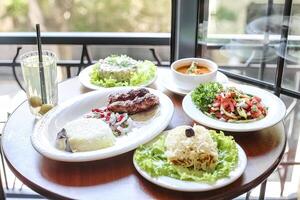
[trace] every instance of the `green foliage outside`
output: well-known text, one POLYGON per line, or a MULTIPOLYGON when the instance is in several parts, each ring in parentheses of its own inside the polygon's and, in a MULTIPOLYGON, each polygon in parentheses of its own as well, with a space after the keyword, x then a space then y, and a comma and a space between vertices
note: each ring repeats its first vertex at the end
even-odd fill
POLYGON ((170 32, 171 10, 171 0, 83 0, 2 0, 0 3, 0 24, 8 24, 5 26, 1 26, 0 31, 33 31, 35 22, 44 25, 47 29, 47 31, 83 31, 116 32, 170 32))

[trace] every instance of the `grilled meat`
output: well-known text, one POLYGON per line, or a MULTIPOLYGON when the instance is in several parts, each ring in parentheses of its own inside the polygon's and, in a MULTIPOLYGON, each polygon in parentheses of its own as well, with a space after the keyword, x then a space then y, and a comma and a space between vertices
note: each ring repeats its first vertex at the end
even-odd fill
POLYGON ((133 89, 126 93, 121 93, 109 95, 108 102, 109 100, 109 104, 114 103, 112 102, 122 101, 133 100, 137 97, 142 97, 148 93, 149 93, 149 90, 145 88, 142 88, 138 89, 133 89))
POLYGON ((133 114, 148 110, 159 104, 159 100, 158 97, 152 94, 147 90, 149 92, 144 95, 145 96, 140 97, 138 96, 134 99, 133 100, 117 101, 114 102, 109 104, 107 108, 111 111, 113 112, 124 113, 133 114))

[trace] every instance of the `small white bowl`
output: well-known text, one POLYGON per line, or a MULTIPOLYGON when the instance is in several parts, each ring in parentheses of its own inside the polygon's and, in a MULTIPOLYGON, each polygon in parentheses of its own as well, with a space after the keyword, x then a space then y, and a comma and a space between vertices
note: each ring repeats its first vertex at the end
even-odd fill
POLYGON ((185 58, 176 61, 171 64, 171 69, 173 78, 179 88, 190 91, 197 87, 199 84, 216 80, 217 71, 219 66, 215 63, 207 59, 199 58, 185 58), (178 68, 182 66, 190 65, 193 61, 197 63, 198 65, 202 65, 208 68, 209 68, 210 72, 208 73, 196 75, 194 74, 184 74, 177 71, 175 70, 178 68))

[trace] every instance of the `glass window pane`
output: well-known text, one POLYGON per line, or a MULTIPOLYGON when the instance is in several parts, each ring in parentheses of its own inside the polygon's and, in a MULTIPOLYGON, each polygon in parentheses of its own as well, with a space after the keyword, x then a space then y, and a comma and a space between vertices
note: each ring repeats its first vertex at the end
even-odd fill
POLYGON ((34 31, 35 23, 40 23, 42 30, 46 31, 61 32, 75 31, 92 32, 170 32, 171 10, 171 0, 152 0, 154 1, 142 0, 137 1, 131 0, 75 0, 66 0, 62 1, 58 0, 2 0, 0 3, 0 22, 1 24, 0 31, 34 31))

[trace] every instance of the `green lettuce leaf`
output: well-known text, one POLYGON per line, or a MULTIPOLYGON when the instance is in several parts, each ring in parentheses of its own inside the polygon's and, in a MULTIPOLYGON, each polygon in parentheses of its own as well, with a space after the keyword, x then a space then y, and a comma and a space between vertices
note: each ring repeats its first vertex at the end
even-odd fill
POLYGON ((217 143, 219 159, 216 168, 212 171, 208 171, 196 170, 183 167, 179 166, 173 164, 168 161, 165 155, 165 147, 164 145, 166 134, 162 134, 157 138, 153 141, 145 145, 140 146, 136 151, 134 155, 134 159, 141 169, 145 171, 153 177, 166 176, 181 180, 200 182, 211 184, 215 183, 217 180, 228 177, 231 171, 236 168, 238 161, 238 150, 235 142, 232 136, 225 136, 223 132, 218 133, 211 130, 210 133, 213 140, 217 143))
POLYGON ((209 108, 209 105, 212 104, 215 99, 216 95, 222 91, 223 90, 223 86, 220 83, 216 82, 207 82, 209 83, 204 83, 199 85, 196 89, 194 89, 191 95, 192 100, 198 108, 202 111, 207 112, 209 108))

